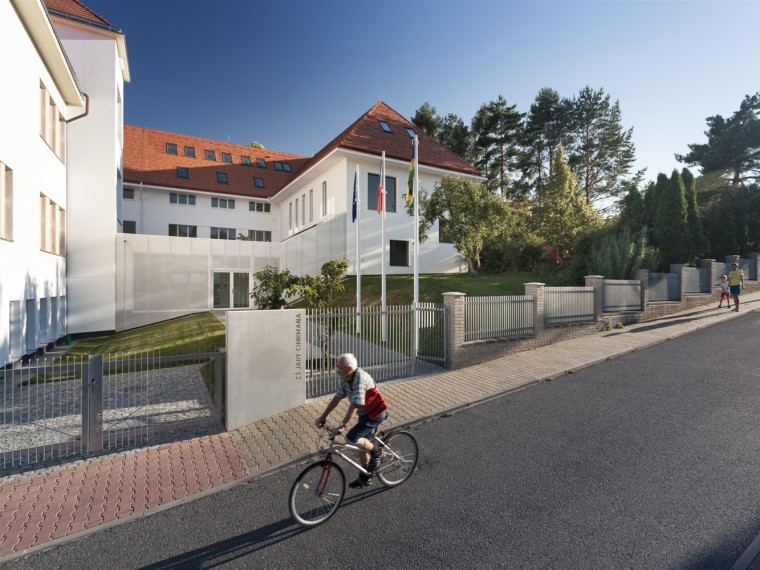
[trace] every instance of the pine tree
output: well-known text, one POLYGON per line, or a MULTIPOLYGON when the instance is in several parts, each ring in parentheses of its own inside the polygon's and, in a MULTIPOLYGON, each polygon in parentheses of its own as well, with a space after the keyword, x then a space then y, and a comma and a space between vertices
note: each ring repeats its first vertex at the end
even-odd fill
POLYGON ((685 167, 681 173, 685 189, 685 194, 687 205, 687 215, 690 239, 689 261, 692 262, 696 260, 698 256, 703 254, 707 249, 704 236, 701 217, 697 202, 696 185, 696 181, 692 173, 685 167))
POLYGON ((690 246, 690 237, 688 223, 688 212, 683 181, 678 171, 674 170, 667 186, 659 197, 654 219, 655 223, 654 232, 657 239, 657 244, 662 255, 662 261, 666 266, 670 264, 687 262, 690 246))

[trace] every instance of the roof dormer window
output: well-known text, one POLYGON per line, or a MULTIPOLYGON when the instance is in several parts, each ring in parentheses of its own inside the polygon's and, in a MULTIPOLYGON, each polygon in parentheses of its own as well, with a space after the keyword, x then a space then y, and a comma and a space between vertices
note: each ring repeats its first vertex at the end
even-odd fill
POLYGON ((216 159, 215 151, 213 150, 206 149, 205 152, 205 158, 208 160, 215 161, 216 159))
POLYGON ((189 169, 186 167, 178 166, 176 169, 176 174, 178 178, 188 179, 189 177, 189 169))
POLYGON ((228 178, 226 173, 222 172, 217 172, 216 175, 217 182, 223 184, 227 184, 228 182, 228 178))
POLYGON ((381 121, 378 121, 380 126, 383 131, 387 133, 392 134, 393 132, 391 128, 387 122, 385 121, 379 120, 381 121))
POLYGON ((406 127, 406 130, 410 137, 411 138, 415 138, 413 137, 417 136, 415 131, 411 128, 410 127, 406 127))
POLYGON ((263 178, 259 177, 254 177, 253 180, 254 180, 254 184, 256 188, 264 188, 265 186, 263 178))
POLYGON ((230 163, 232 163, 232 158, 231 154, 226 152, 222 152, 222 158, 223 162, 230 163))
POLYGON ((169 154, 177 155, 177 145, 174 143, 168 143, 167 141, 166 146, 166 153, 169 154))
POLYGON ((267 168, 266 162, 265 159, 261 158, 258 158, 257 161, 257 166, 260 168, 267 168))
POLYGON ((185 146, 184 149, 185 156, 194 158, 196 157, 195 148, 196 147, 190 146, 185 146))
POLYGON ((276 161, 274 162, 275 170, 281 171, 290 172, 291 172, 291 168, 289 163, 285 162, 276 161))
POLYGON ((250 166, 252 165, 251 161, 250 156, 241 156, 241 161, 243 165, 250 166))

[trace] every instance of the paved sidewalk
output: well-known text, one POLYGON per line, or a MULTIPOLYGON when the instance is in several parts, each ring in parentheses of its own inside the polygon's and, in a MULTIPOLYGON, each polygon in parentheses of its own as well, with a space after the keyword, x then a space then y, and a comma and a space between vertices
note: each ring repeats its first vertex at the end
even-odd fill
MULTIPOLYGON (((318 435, 312 421, 324 410, 325 400, 319 400, 231 431, 192 439, 172 444, 109 455, 28 474, 0 479, 0 563, 115 524, 160 510, 306 458, 314 451, 318 435)), ((383 384, 383 392, 392 410, 387 427, 413 424, 477 404, 508 392, 589 366, 599 362, 738 317, 744 313, 760 309, 760 292, 742 295, 742 311, 738 313, 712 304, 671 315, 665 318, 570 340, 507 356, 472 367, 383 384)), ((760 536, 737 563, 736 569, 760 568, 760 536)))

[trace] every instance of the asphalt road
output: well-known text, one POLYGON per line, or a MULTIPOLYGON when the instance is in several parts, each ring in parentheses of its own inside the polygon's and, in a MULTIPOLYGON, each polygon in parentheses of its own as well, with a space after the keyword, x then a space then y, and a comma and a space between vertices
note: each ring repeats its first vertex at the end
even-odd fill
POLYGON ((760 531, 760 376, 756 359, 760 314, 754 313, 512 394, 413 429, 422 449, 419 470, 400 488, 350 491, 339 512, 327 524, 305 531, 290 521, 287 505, 288 490, 300 468, 291 468, 126 524, 107 529, 28 558, 8 563, 6 568, 154 568, 368 568, 671 569, 728 569, 760 531))

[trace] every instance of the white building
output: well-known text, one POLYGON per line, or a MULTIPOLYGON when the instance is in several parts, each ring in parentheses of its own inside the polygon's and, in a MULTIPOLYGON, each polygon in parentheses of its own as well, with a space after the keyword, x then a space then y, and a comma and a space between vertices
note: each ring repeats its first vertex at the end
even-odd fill
MULTIPOLYGON (((404 198, 414 135, 419 135, 419 177, 421 187, 429 192, 446 173, 479 179, 480 173, 380 101, 311 158, 122 124, 124 83, 130 80, 124 34, 76 0, 0 0, 0 61, 7 81, 0 95, 0 366, 11 363, 67 335, 122 330, 212 308, 248 308, 253 273, 271 263, 300 274, 317 274, 324 261, 349 258, 351 273, 380 274, 383 247, 387 274, 412 273, 413 220, 406 213, 404 198), (386 152, 387 215, 381 244, 381 218, 376 212, 381 153, 386 152), (352 222, 352 195, 358 166, 358 220, 352 222)), ((439 242, 436 226, 420 250, 420 273, 463 271, 452 245, 439 242)))

